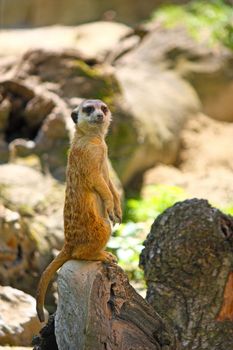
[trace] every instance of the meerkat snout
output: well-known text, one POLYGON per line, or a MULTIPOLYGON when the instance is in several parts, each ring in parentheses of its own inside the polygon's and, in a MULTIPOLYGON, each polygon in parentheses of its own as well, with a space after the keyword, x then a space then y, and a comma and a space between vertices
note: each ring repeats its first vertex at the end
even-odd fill
POLYGON ((103 113, 97 113, 96 116, 96 120, 94 119, 97 123, 102 123, 104 119, 103 113))

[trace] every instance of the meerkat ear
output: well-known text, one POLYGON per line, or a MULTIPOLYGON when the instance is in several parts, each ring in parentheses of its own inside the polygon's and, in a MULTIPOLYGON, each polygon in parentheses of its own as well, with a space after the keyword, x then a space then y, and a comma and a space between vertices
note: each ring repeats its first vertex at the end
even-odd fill
POLYGON ((71 117, 74 123, 77 124, 78 120, 78 107, 76 107, 71 113, 71 117))

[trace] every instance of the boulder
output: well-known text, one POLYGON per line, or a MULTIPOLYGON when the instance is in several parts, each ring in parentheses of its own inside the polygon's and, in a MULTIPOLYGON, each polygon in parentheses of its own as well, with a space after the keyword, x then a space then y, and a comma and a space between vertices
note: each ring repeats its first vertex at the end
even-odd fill
MULTIPOLYGON (((28 52, 19 60, 16 68, 8 73, 12 75, 11 82, 20 81, 25 91, 28 86, 40 84, 43 89, 43 104, 36 89, 32 89, 33 95, 27 103, 26 108, 16 115, 21 115, 27 126, 32 119, 41 126, 36 128, 37 135, 31 133, 30 137, 35 143, 33 150, 39 154, 44 167, 49 169, 55 177, 64 180, 64 165, 66 161, 65 155, 71 128, 68 115, 74 97, 103 99, 110 107, 114 116, 112 126, 107 140, 109 147, 109 154, 117 173, 125 188, 135 186, 137 190, 141 187, 140 180, 144 171, 160 162, 171 164, 176 161, 179 145, 179 135, 187 119, 198 112, 200 108, 199 100, 190 85, 181 78, 178 74, 154 65, 151 56, 150 40, 146 37, 139 46, 115 62, 115 66, 111 67, 107 64, 97 65, 95 61, 86 58, 76 50, 32 50, 28 52), (47 98, 55 102, 55 107, 47 114, 47 98), (51 94, 61 100, 57 94, 66 100, 58 103, 51 94), (38 114, 39 107, 46 112, 38 114), (140 53, 142 49, 145 53, 142 58, 140 53), (61 130, 62 134, 56 133, 55 130, 61 130), (29 119, 30 115, 37 116, 29 119), (55 127, 54 122, 59 128, 55 127)), ((90 32, 94 32, 108 24, 89 24, 90 32)), ((83 25, 82 36, 89 35, 89 29, 83 25)), ((18 142, 14 141, 14 146, 26 153, 22 148, 22 141, 18 148, 18 142)), ((126 29, 122 28, 122 35, 126 29)))
POLYGON ((8 119, 10 114, 11 108, 11 104, 9 100, 7 99, 3 99, 2 95, 1 97, 0 95, 0 133, 4 132, 6 129, 8 125, 8 119))
POLYGON ((124 185, 132 185, 132 181, 159 162, 168 164, 172 164, 176 161, 180 144, 180 134, 187 120, 191 117, 197 114, 201 107, 199 100, 194 90, 189 83, 182 79, 178 73, 169 69, 166 65, 160 64, 156 60, 159 54, 157 46, 154 43, 154 33, 153 32, 145 36, 141 44, 115 62, 115 74, 120 87, 121 97, 115 102, 121 113, 118 124, 115 127, 113 135, 110 140, 110 149, 114 147, 112 154, 113 163, 124 185))
POLYGON ((31 208, 35 210, 39 209, 39 205, 49 197, 51 193, 51 188, 57 184, 50 176, 45 176, 40 172, 32 168, 26 166, 9 163, 0 166, 0 180, 2 192, 2 198, 9 203, 11 207, 20 208, 20 206, 27 205, 31 208), (32 190, 36 188, 36 192, 32 190))
POLYGON ((161 164, 145 172, 144 177, 144 185, 162 184, 175 185, 184 188, 187 196, 207 199, 213 204, 225 208, 232 206, 233 190, 233 186, 232 179, 233 175, 232 154, 232 141, 233 125, 226 122, 217 121, 202 114, 189 120, 181 134, 181 148, 178 161, 175 166, 161 164))
POLYGON ((231 156, 233 125, 226 122, 221 122, 213 120, 207 116, 201 114, 196 118, 194 118, 188 122, 182 133, 182 139, 183 149, 180 155, 180 168, 185 171, 204 172, 202 173, 212 172, 217 168, 223 167, 233 172, 233 165, 231 160, 231 156))
POLYGON ((14 289, 8 286, 0 286, 0 345, 23 346, 31 346, 32 337, 38 332, 40 328, 40 324, 37 318, 36 311, 36 304, 35 299, 31 296, 26 294, 20 290, 14 289))
POLYGON ((85 57, 94 59, 98 61, 103 61, 106 57, 115 47, 121 39, 133 33, 132 29, 123 23, 98 21, 98 22, 89 23, 81 25, 77 27, 75 33, 75 43, 74 48, 80 51, 85 57))
POLYGON ((30 50, 40 49, 56 51, 73 49, 78 51, 83 58, 101 61, 114 49, 117 44, 123 37, 132 33, 132 29, 124 24, 112 22, 99 21, 72 27, 60 26, 56 25, 56 26, 28 29, 14 30, 4 30, 1 32, 0 45, 2 49, 1 56, 5 55, 19 56, 30 50))
POLYGON ((3 285, 9 285, 22 290, 30 294, 34 295, 40 274, 54 256, 55 251, 50 248, 60 249, 63 243, 63 220, 64 186, 58 183, 48 176, 43 175, 34 169, 25 166, 13 164, 0 165, 0 190, 1 196, 0 227, 1 231, 0 244, 0 283, 3 285))
MULTIPOLYGON (((147 26, 143 39, 135 45, 130 46, 129 51, 122 52, 111 61, 105 45, 101 46, 100 61, 91 58, 87 51, 52 49, 29 50, 8 73, 11 77, 3 83, 3 89, 14 94, 13 107, 9 117, 10 124, 6 131, 6 140, 10 142, 19 155, 25 156, 32 153, 39 155, 44 173, 48 170, 59 180, 64 180, 65 176, 66 153, 72 133, 73 127, 69 115, 74 99, 99 98, 109 104, 114 116, 108 138, 109 152, 113 165, 125 188, 138 191, 141 187, 144 172, 160 163, 171 165, 177 163, 181 144, 181 133, 185 124, 190 118, 199 114, 202 106, 197 94, 201 95, 198 88, 196 93, 192 86, 191 67, 198 62, 208 61, 209 56, 212 63, 221 60, 209 49, 191 39, 184 30, 178 29, 173 31, 147 26), (33 143, 14 139, 19 138, 29 138, 33 143)), ((80 26, 80 45, 87 38, 96 42, 95 35, 101 28, 108 27, 108 22, 80 26)), ((119 28, 120 35, 115 37, 114 45, 135 38, 139 41, 140 33, 129 31, 126 36, 128 28, 119 28)), ((227 66, 230 70, 230 54, 223 51, 228 63, 227 66)), ((231 114, 229 107, 224 115, 231 114)), ((223 110, 220 104, 218 109, 223 110)))
POLYGON ((9 149, 8 144, 5 140, 5 137, 3 133, 1 134, 0 135, 0 164, 3 163, 7 162, 9 159, 9 149))
POLYGON ((145 28, 150 32, 135 51, 134 59, 149 62, 152 66, 160 67, 174 71, 191 84, 197 93, 203 106, 204 113, 215 119, 231 122, 233 121, 232 92, 233 94, 233 79, 231 74, 233 67, 233 55, 232 51, 223 46, 215 47, 209 47, 205 41, 199 43, 194 39, 181 27, 170 30, 162 28, 157 24, 152 22, 145 28))
POLYGON ((25 119, 27 123, 30 128, 38 128, 49 113, 51 112, 55 105, 53 101, 45 96, 36 95, 36 96, 29 101, 26 106, 24 113, 25 119))
POLYGON ((80 59, 80 54, 76 51, 55 51, 35 50, 27 53, 19 60, 17 65, 14 70, 8 72, 7 79, 2 78, 1 85, 5 96, 10 96, 15 106, 13 111, 10 113, 8 129, 5 132, 5 138, 9 143, 9 149, 14 157, 24 157, 34 153, 40 157, 42 167, 44 172, 50 171, 54 177, 63 181, 65 178, 65 168, 67 160, 66 156, 72 135, 74 131, 74 126, 70 117, 70 110, 75 107, 74 99, 78 104, 84 98, 100 98, 104 100, 112 107, 114 95, 119 89, 111 69, 93 67, 80 59))
POLYGON ((39 155, 44 172, 49 170, 56 178, 64 180, 65 174, 66 154, 70 139, 69 112, 70 110, 66 103, 58 96, 42 86, 34 86, 32 81, 26 82, 18 78, 6 78, 2 77, 0 84, 0 89, 2 93, 3 99, 0 105, 0 117, 2 109, 2 135, 3 140, 0 147, 1 162, 8 160, 8 151, 10 154, 10 158, 23 157, 33 154, 39 155), (6 110, 5 106, 8 106, 8 110, 6 110), (9 149, 7 143, 9 144, 9 149))
MULTIPOLYGON (((1 261, 15 261, 20 258, 20 254, 21 246, 19 246, 20 236, 20 232, 21 226, 20 217, 19 213, 10 210, 1 205, 0 208, 0 217, 1 235, 0 258, 1 261)), ((0 270, 4 270, 1 266, 0 270)), ((8 276, 3 276, 6 277, 8 276)))
POLYGON ((52 91, 62 97, 69 103, 66 99, 77 98, 101 98, 111 102, 113 97, 113 94, 118 92, 118 87, 113 75, 113 71, 111 67, 104 65, 100 65, 96 58, 88 58, 79 51, 72 48, 72 50, 51 50, 39 49, 27 51, 23 56, 18 59, 17 69, 11 71, 12 78, 23 80, 35 85, 39 84, 47 90, 52 91))

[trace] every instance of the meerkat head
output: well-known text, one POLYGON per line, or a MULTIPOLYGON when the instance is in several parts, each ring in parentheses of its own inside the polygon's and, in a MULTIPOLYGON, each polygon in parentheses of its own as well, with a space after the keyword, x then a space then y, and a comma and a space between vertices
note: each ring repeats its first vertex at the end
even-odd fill
POLYGON ((94 132, 99 133, 100 132, 104 134, 107 132, 109 125, 111 121, 111 113, 108 107, 103 101, 99 100, 84 100, 81 104, 72 111, 71 116, 76 126, 76 129, 80 129, 83 133, 90 133, 90 130, 94 132))

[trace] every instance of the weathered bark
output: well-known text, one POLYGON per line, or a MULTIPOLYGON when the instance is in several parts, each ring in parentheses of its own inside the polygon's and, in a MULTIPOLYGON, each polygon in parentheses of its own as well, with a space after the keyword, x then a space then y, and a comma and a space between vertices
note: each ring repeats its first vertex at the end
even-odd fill
POLYGON ((164 319, 169 318, 181 343, 181 349, 198 350, 228 350, 233 349, 233 281, 232 277, 233 267, 233 217, 222 214, 219 210, 211 207, 206 200, 191 199, 174 205, 156 219, 145 243, 145 248, 142 253, 140 263, 144 269, 148 287, 147 300, 164 319))
POLYGON ((173 332, 162 320, 154 310, 129 284, 125 273, 116 265, 106 265, 99 262, 68 261, 60 270, 58 280, 58 285, 59 299, 55 319, 55 333, 59 350, 111 350, 142 350, 177 349, 176 343, 173 332))

